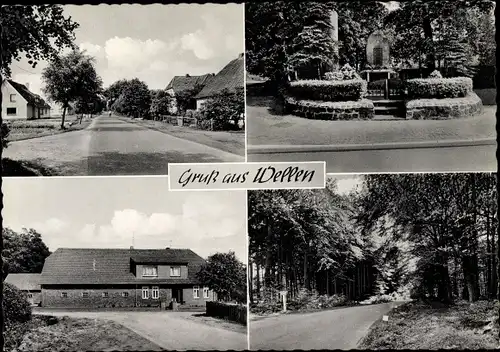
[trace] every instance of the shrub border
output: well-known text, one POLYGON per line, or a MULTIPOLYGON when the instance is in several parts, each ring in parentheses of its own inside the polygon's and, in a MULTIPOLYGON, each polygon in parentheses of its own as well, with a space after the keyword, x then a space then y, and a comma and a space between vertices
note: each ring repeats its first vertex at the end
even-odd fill
POLYGON ((470 92, 466 97, 441 99, 424 99, 410 100, 405 103, 406 109, 406 119, 450 119, 467 117, 472 116, 481 112, 483 108, 482 101, 476 93, 470 92))
POLYGON ((336 81, 330 80, 301 80, 290 82, 287 91, 288 95, 297 99, 323 101, 344 102, 363 99, 367 93, 367 81, 360 79, 353 79, 349 80, 336 81), (359 88, 359 93, 353 94, 358 88, 359 88), (316 99, 317 97, 322 95, 325 97, 316 99))
POLYGON ((375 114, 373 101, 367 99, 363 99, 358 101, 330 102, 307 100, 298 100, 292 97, 285 97, 285 108, 287 112, 297 116, 318 120, 368 120, 373 118, 375 114))

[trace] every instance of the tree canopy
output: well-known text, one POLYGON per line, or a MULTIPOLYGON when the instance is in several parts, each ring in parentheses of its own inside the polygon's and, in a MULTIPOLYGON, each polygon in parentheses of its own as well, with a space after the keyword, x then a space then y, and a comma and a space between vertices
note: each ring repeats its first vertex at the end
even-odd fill
POLYGON ((102 92, 102 80, 96 72, 94 64, 94 58, 79 50, 75 50, 64 56, 58 57, 52 61, 42 72, 42 79, 44 83, 43 91, 51 100, 60 103, 63 108, 61 127, 63 130, 66 111, 70 102, 74 102, 79 100, 87 102, 97 99, 97 95, 102 92))
POLYGON ((106 90, 107 97, 112 101, 112 109, 123 114, 134 117, 144 117, 148 116, 151 103, 151 96, 150 91, 146 83, 136 78, 129 80, 121 80, 114 83, 106 90))
POLYGON ((2 232, 3 242, 2 258, 3 262, 3 270, 4 280, 8 273, 41 273, 46 258, 50 255, 50 251, 42 239, 40 233, 33 229, 24 229, 21 233, 16 232, 9 228, 3 228, 2 232))
POLYGON ((237 259, 234 252, 231 251, 227 253, 216 253, 208 257, 206 264, 203 265, 197 275, 197 277, 203 285, 208 287, 217 293, 218 299, 227 301, 231 300, 235 300, 241 303, 246 302, 247 291, 246 288, 246 269, 244 264, 237 259))
POLYGON ((13 60, 20 60, 23 54, 28 59, 28 63, 35 67, 40 60, 55 59, 63 48, 74 48, 73 42, 75 37, 74 31, 78 28, 79 24, 75 22, 69 17, 64 17, 62 5, 2 5, 0 9, 1 45, 2 49, 0 70, 3 75, 10 76, 10 66, 13 60))

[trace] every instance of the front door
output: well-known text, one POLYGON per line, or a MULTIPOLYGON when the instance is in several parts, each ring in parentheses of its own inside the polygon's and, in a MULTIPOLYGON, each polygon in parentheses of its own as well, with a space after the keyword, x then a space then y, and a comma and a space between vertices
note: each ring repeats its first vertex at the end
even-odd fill
POLYGON ((176 299, 175 300, 177 303, 182 304, 183 300, 183 292, 182 288, 173 288, 172 291, 172 300, 176 299))

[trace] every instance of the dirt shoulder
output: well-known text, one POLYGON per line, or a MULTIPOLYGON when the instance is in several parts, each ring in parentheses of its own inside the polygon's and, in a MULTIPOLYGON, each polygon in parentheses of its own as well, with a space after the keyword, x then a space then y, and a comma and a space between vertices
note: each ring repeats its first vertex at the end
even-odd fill
POLYGON ((254 97, 247 99, 247 113, 248 145, 338 145, 390 143, 459 140, 467 141, 490 138, 496 139, 496 106, 485 106, 482 115, 467 118, 447 120, 409 120, 337 121, 326 121, 314 120, 288 115, 274 115, 270 110, 273 98, 265 97, 254 97))
POLYGON ((158 351, 163 350, 159 346, 144 338, 127 328, 115 322, 95 319, 59 317, 56 324, 50 325, 40 326, 30 330, 25 334, 16 350, 17 352, 46 350, 55 351, 66 351, 70 350, 81 351, 105 351, 109 350, 128 351, 146 351, 151 350, 158 351))
POLYGON ((172 125, 166 122, 147 120, 132 119, 127 117, 118 117, 128 122, 132 122, 145 127, 165 133, 169 134, 176 137, 195 142, 235 154, 245 156, 245 135, 244 131, 233 132, 219 131, 210 131, 200 130, 185 126, 178 126, 172 125))
POLYGON ((245 334, 247 333, 247 327, 241 324, 234 322, 226 320, 208 316, 204 313, 195 313, 191 314, 186 314, 181 316, 183 319, 203 324, 214 327, 245 334))
POLYGON ((416 302, 408 303, 394 309, 388 314, 389 321, 378 320, 371 328, 367 336, 360 342, 359 349, 422 349, 426 350, 443 349, 496 349, 500 347, 498 320, 498 307, 495 308, 495 302, 480 301, 472 304, 465 302, 449 307, 438 307, 416 302))

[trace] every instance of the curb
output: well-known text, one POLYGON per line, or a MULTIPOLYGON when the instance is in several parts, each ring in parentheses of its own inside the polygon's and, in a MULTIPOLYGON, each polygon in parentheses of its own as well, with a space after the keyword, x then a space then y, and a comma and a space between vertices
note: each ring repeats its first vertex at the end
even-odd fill
POLYGON ((371 144, 350 144, 328 145, 247 145, 247 154, 263 154, 286 153, 303 153, 326 152, 368 151, 375 150, 411 149, 428 148, 462 147, 471 146, 476 146, 497 145, 496 138, 483 138, 485 139, 467 140, 452 140, 430 141, 408 142, 375 143, 371 144))

